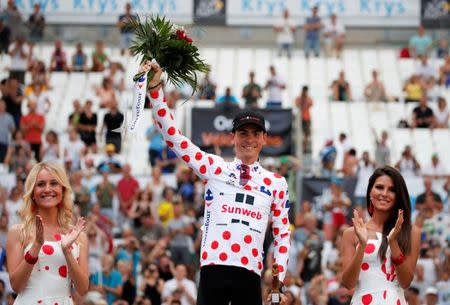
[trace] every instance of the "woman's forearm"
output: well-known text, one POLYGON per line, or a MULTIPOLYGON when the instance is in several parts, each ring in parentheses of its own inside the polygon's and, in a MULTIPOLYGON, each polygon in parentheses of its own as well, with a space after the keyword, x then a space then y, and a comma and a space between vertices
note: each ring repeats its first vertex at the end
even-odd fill
POLYGON ((342 278, 342 285, 348 289, 353 289, 357 284, 359 277, 359 276, 361 265, 363 258, 366 245, 364 244, 358 244, 358 245, 351 261, 347 268, 343 271, 342 278))
POLYGON ((63 251, 65 256, 68 268, 68 272, 71 279, 74 284, 75 288, 80 295, 84 296, 87 292, 89 288, 89 280, 88 276, 82 269, 74 257, 70 249, 63 251))

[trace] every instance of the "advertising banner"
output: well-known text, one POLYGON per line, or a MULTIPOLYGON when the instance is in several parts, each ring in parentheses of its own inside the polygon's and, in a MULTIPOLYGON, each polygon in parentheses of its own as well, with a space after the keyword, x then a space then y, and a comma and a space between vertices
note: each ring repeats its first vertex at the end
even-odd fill
MULTIPOLYGON (((227 156, 233 155, 233 146, 230 133, 232 128, 232 121, 234 117, 240 110, 236 109, 224 110, 212 108, 193 108, 192 111, 191 138, 193 143, 205 150, 209 152, 214 152, 214 146, 220 148, 222 155, 227 156)), ((261 154, 265 156, 275 156, 287 154, 292 154, 292 134, 291 134, 293 118, 291 109, 269 110, 262 109, 258 111, 265 117, 268 134, 267 142, 261 154)))
MULTIPOLYGON (((173 22, 182 24, 193 23, 193 0, 15 0, 16 5, 24 20, 33 12, 33 7, 35 3, 39 3, 46 18, 47 23, 66 24, 74 23, 103 24, 114 24, 117 22, 119 15, 124 13, 126 3, 130 2, 132 6, 132 12, 141 16, 153 14, 164 15, 173 22)), ((4 9, 8 0, 0 0, 0 7, 4 9)))
POLYGON ((404 27, 417 26, 420 21, 420 1, 416 0, 235 0, 227 2, 227 25, 249 25, 272 26, 278 22, 281 18, 285 9, 289 9, 292 20, 299 25, 302 25, 307 17, 311 15, 311 8, 316 4, 319 8, 319 14, 325 21, 331 13, 336 13, 340 21, 346 26, 369 27, 404 27))
POLYGON ((195 0, 194 5, 194 20, 195 24, 204 25, 225 25, 226 21, 226 0, 195 0))
POLYGON ((424 26, 428 28, 442 28, 449 29, 450 25, 450 0, 422 0, 421 13, 421 21, 424 26))

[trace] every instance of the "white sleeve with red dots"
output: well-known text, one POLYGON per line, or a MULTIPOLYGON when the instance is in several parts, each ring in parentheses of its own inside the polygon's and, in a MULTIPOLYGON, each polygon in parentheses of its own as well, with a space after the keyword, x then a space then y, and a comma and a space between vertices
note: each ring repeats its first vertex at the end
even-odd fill
POLYGON ((274 262, 278 263, 280 275, 279 278, 282 282, 285 277, 289 257, 290 237, 288 214, 290 206, 289 199, 288 186, 284 177, 279 180, 279 187, 273 191, 274 200, 272 204, 272 211, 271 215, 272 221, 272 231, 274 238, 274 248, 273 252, 274 258, 274 262))
POLYGON ((213 162, 213 157, 202 151, 199 147, 195 145, 186 137, 182 135, 180 130, 176 127, 173 115, 171 113, 165 101, 163 90, 161 88, 159 91, 155 91, 150 94, 152 113, 154 120, 169 148, 174 151, 176 155, 187 163, 202 180, 207 180, 210 172, 210 166, 213 162))

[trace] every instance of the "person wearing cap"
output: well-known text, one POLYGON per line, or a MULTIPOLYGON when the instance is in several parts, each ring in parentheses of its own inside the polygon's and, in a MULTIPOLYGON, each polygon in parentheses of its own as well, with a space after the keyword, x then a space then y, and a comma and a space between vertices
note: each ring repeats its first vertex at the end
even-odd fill
POLYGON ((424 305, 437 305, 438 303, 438 291, 436 287, 430 286, 425 291, 425 301, 424 305))
MULTIPOLYGON (((290 205, 288 188, 285 178, 263 168, 259 162, 259 156, 267 137, 265 121, 262 115, 253 111, 240 112, 233 120, 231 135, 234 144, 235 156, 234 161, 228 162, 219 156, 203 152, 179 131, 163 97, 160 81, 162 70, 156 63, 148 62, 139 69, 144 72, 154 69, 155 74, 149 82, 152 112, 154 118, 167 144, 179 158, 186 162, 205 183, 205 205, 200 258, 200 280, 197 299, 198 305, 223 304, 235 304, 258 305, 262 304, 261 281, 260 277, 263 270, 263 243, 269 220, 272 224, 272 231, 274 238, 274 260, 279 266, 279 280, 283 282, 287 268, 290 236, 288 214, 290 205)), ((282 294, 282 304, 286 303, 286 297, 282 294)))

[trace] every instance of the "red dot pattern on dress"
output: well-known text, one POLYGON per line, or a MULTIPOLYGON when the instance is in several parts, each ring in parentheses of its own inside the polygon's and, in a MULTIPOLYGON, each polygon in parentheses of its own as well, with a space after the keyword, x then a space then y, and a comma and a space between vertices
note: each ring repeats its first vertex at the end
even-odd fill
POLYGON ((281 212, 280 210, 276 209, 275 209, 273 213, 274 216, 276 217, 280 216, 281 212))
POLYGON ((272 182, 271 181, 269 178, 264 178, 263 182, 267 185, 269 185, 267 186, 271 185, 272 182))
POLYGON ((258 262, 258 269, 261 270, 262 268, 262 263, 260 262, 258 262))
POLYGON ((282 246, 279 248, 279 252, 282 253, 287 253, 287 247, 286 246, 282 246))
POLYGON ((228 240, 230 239, 231 235, 232 234, 228 231, 224 231, 222 234, 223 239, 228 240))
POLYGON ((255 248, 253 248, 252 251, 252 255, 255 257, 257 257, 259 253, 257 249, 255 248))
POLYGON ((228 257, 226 253, 222 252, 224 253, 222 253, 219 255, 219 259, 222 261, 226 261, 228 257))
POLYGON ((218 167, 214 173, 216 175, 220 175, 222 171, 220 167, 218 167))
POLYGON ((207 259, 208 255, 206 251, 202 253, 202 259, 205 260, 207 259))
POLYGON ((219 245, 217 241, 213 241, 211 244, 211 248, 215 250, 216 249, 217 249, 219 245))
POLYGON ((365 249, 365 253, 369 254, 373 253, 375 249, 375 245, 371 243, 370 243, 368 244, 367 244, 365 249))
POLYGON ((209 156, 208 155, 208 160, 210 165, 212 165, 214 162, 213 158, 209 156))
POLYGON ((236 253, 240 251, 240 245, 236 243, 231 246, 231 250, 236 253))
POLYGON ((283 199, 284 197, 284 191, 280 191, 279 194, 278 198, 279 196, 279 199, 283 199))
POLYGON ((248 244, 250 244, 252 241, 252 237, 250 235, 246 235, 244 238, 244 242, 248 244))
POLYGON ((180 146, 182 149, 186 149, 188 146, 188 142, 186 141, 182 141, 180 145, 180 146))
POLYGON ((386 289, 383 293, 383 299, 386 299, 387 291, 386 289))
POLYGON ((174 127, 170 127, 168 130, 168 134, 172 136, 175 134, 176 130, 174 127))
POLYGON ((159 92, 157 91, 152 91, 150 94, 150 95, 153 99, 157 99, 159 96, 159 92))
POLYGON ((284 272, 284 267, 282 265, 278 265, 278 268, 279 272, 284 272))
POLYGON ((49 266, 45 266, 45 270, 49 270, 49 266))
POLYGON ((397 305, 401 305, 401 303, 399 299, 397 299, 397 305))
POLYGON ((288 223, 288 219, 287 218, 283 218, 282 221, 282 223, 286 225, 288 223))
POLYGON ((199 170, 201 174, 205 174, 206 172, 206 166, 204 165, 202 165, 199 170))
POLYGON ((188 155, 183 155, 182 158, 184 161, 188 163, 190 160, 190 156, 188 155))
POLYGON ((247 265, 249 261, 247 257, 246 258, 245 256, 241 258, 241 262, 243 265, 247 265))
POLYGON ((372 295, 370 294, 365 294, 367 295, 363 295, 362 298, 362 302, 364 305, 368 305, 371 304, 371 303, 373 299, 372 295))
POLYGON ((365 271, 369 269, 369 264, 368 263, 364 263, 361 265, 361 269, 365 271))
POLYGON ((63 265, 64 266, 59 267, 58 271, 60 276, 64 278, 68 277, 67 276, 67 266, 63 265))
POLYGON ((163 117, 166 115, 166 110, 165 109, 161 109, 157 111, 158 116, 163 117))
POLYGON ((61 239, 61 235, 59 234, 55 234, 54 236, 57 241, 60 241, 61 239))
POLYGON ((195 159, 199 161, 200 160, 201 160, 203 156, 201 152, 197 152, 195 155, 195 159))
POLYGON ((273 228, 273 233, 274 235, 278 235, 279 233, 279 228, 273 228))
POLYGON ((52 255, 54 252, 54 248, 50 245, 43 245, 42 248, 43 252, 48 255, 52 255))

